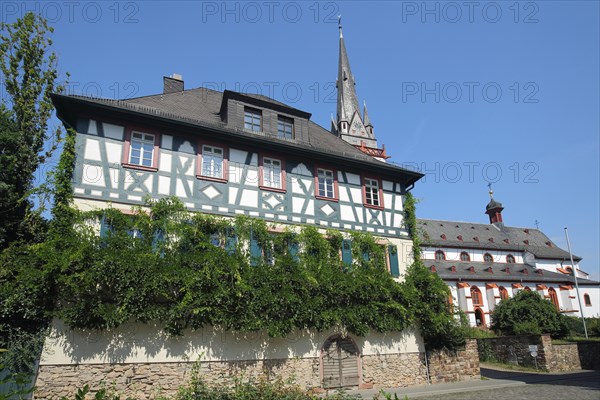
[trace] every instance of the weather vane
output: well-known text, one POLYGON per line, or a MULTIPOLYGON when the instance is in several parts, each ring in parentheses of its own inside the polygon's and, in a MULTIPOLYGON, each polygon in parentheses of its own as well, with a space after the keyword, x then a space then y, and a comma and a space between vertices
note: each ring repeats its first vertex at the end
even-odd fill
POLYGON ((341 21, 341 15, 338 15, 338 26, 340 30, 342 28, 341 21))
POLYGON ((488 182, 489 194, 492 199, 493 197, 492 183, 490 182, 488 182))

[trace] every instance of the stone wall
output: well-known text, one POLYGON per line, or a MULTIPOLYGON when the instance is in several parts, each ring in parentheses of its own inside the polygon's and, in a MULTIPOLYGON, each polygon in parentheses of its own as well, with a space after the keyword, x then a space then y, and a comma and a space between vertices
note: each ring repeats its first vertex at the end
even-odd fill
POLYGON ((477 341, 472 339, 468 339, 466 345, 465 350, 454 352, 443 351, 441 352, 430 353, 428 358, 431 383, 441 383, 452 382, 475 379, 480 379, 479 355, 478 350, 477 341))
POLYGON ((189 384, 193 368, 198 368, 199 376, 210 386, 232 385, 234 379, 249 381, 262 379, 292 381, 305 389, 318 385, 320 381, 319 359, 294 359, 221 362, 181 363, 108 364, 82 364, 70 366, 64 365, 40 365, 36 386, 35 399, 47 399, 65 396, 71 398, 77 390, 87 384, 95 391, 103 386, 114 389, 121 394, 137 399, 151 399, 159 395, 172 396, 180 387, 189 384))
POLYGON ((600 342, 596 341, 592 342, 578 342, 577 345, 581 366, 582 369, 587 369, 600 370, 600 342))
POLYGON ((535 368, 537 363, 537 368, 547 371, 545 352, 546 348, 543 343, 551 345, 549 336, 546 335, 548 341, 544 341, 544 336, 534 335, 529 335, 525 336, 513 336, 477 339, 479 355, 481 361, 493 361, 535 368), (536 358, 532 357, 529 350, 529 345, 536 345, 538 354, 536 358))
POLYGON ((530 367, 536 367, 544 371, 555 372, 569 371, 583 369, 600 369, 600 342, 581 342, 565 344, 553 344, 549 335, 531 335, 529 336, 517 336, 477 339, 479 354, 482 361, 488 360, 515 364, 530 367), (529 345, 537 345, 537 356, 533 357, 529 350, 529 345))
POLYGON ((424 354, 413 353, 409 354, 386 354, 367 356, 362 356, 362 387, 372 387, 379 388, 400 387, 423 384, 427 383, 427 376, 425 363, 424 362, 424 354))

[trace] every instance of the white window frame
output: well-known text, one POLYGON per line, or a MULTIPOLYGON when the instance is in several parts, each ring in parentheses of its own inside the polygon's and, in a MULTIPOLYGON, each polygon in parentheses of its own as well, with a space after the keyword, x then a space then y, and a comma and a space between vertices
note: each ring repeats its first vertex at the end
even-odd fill
POLYGON ((202 176, 220 179, 224 179, 224 161, 225 149, 221 147, 209 145, 202 145, 201 162, 201 167, 200 172, 202 176))
POLYGON ((377 207, 381 207, 382 203, 380 197, 380 189, 379 180, 366 177, 364 178, 365 196, 365 204, 377 207))
POLYGON ((266 187, 278 189, 283 189, 282 160, 268 157, 263 157, 262 162, 263 180, 262 184, 266 187))
POLYGON ((317 181, 318 185, 317 190, 319 196, 329 198, 335 198, 335 178, 334 171, 332 170, 321 168, 317 168, 317 181), (321 191, 321 187, 323 184, 323 191, 321 191), (330 185, 328 182, 329 179, 330 185))
POLYGON ((129 164, 152 168, 154 165, 154 158, 155 142, 156 138, 155 134, 136 131, 132 131, 130 137, 129 164), (144 162, 149 160, 149 166, 144 162))

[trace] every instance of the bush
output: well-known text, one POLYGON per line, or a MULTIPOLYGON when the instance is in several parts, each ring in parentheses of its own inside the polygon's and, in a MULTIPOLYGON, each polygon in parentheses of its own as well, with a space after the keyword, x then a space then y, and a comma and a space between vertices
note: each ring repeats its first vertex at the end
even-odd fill
MULTIPOLYGON (((585 332, 583 326, 582 319, 578 317, 572 317, 570 316, 565 318, 567 323, 569 332, 569 336, 580 337, 585 337, 585 332)), ((596 337, 600 336, 600 317, 594 317, 592 318, 585 318, 588 335, 596 337)))
POLYGON ((501 301, 495 308, 492 318, 492 329, 495 331, 505 335, 549 334, 554 338, 561 338, 567 336, 569 332, 569 328, 567 318, 558 312, 551 302, 542 298, 538 293, 529 291, 521 291, 515 296, 507 300, 501 301))

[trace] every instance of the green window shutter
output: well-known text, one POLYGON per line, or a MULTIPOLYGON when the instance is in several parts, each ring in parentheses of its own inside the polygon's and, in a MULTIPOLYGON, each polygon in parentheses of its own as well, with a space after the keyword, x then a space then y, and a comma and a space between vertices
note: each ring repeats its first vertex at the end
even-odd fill
POLYGON ((237 245, 237 236, 233 235, 228 235, 225 240, 225 249, 227 253, 227 254, 231 255, 235 254, 237 245))
POLYGON ((299 261, 299 257, 298 254, 299 252, 298 243, 292 242, 290 242, 288 246, 288 251, 293 260, 297 262, 299 261))
POLYGON ((262 251, 259 244, 257 240, 253 238, 251 238, 250 243, 250 266, 254 266, 258 265, 260 259, 261 259, 262 255, 262 251))
POLYGON ((100 221, 100 238, 104 238, 108 236, 108 233, 110 229, 110 225, 108 224, 107 219, 105 214, 104 213, 100 221))
POLYGON ((399 277, 400 275, 399 267, 397 250, 397 246, 393 245, 388 245, 388 252, 390 267, 390 271, 392 276, 395 277, 399 277))
POLYGON ((164 241, 164 233, 162 229, 158 229, 153 233, 152 248, 153 252, 160 250, 160 256, 164 258, 164 251, 160 249, 161 246, 164 241))
POLYGON ((351 240, 347 239, 344 239, 342 243, 342 262, 347 266, 353 265, 352 264, 352 255, 351 240))

